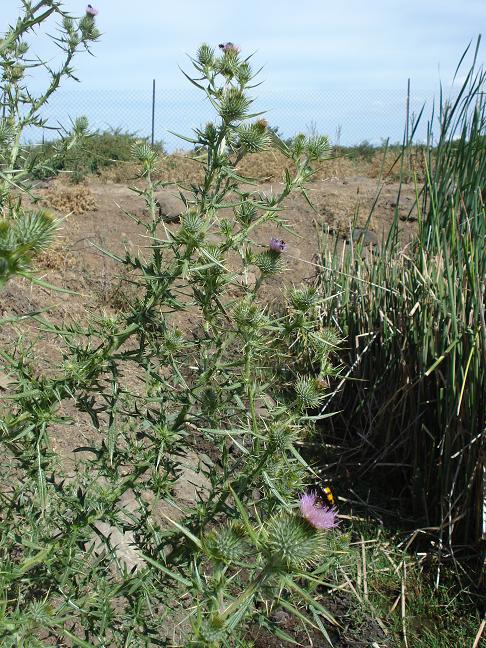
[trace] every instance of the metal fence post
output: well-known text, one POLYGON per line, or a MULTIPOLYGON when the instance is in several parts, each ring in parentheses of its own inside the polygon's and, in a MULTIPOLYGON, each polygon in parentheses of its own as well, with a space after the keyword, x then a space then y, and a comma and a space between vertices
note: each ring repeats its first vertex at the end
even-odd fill
POLYGON ((154 145, 155 137, 155 97, 156 85, 156 81, 157 80, 153 79, 152 94, 152 112, 151 133, 151 143, 152 147, 154 145))
POLYGON ((406 133, 405 131, 406 139, 406 143, 408 146, 409 140, 409 135, 410 113, 410 78, 408 78, 407 85, 406 111, 406 133))

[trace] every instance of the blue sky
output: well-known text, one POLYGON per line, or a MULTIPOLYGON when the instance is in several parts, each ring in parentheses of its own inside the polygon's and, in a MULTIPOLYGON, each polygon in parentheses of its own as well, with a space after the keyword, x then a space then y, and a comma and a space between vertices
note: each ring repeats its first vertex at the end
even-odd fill
MULTIPOLYGON (((383 136, 399 137, 403 124, 403 97, 408 76, 412 78, 412 108, 417 108, 424 99, 429 101, 440 79, 446 86, 450 83, 461 53, 486 23, 486 3, 482 0, 396 0, 343 0, 338 4, 321 0, 281 1, 273 3, 259 1, 185 0, 178 2, 162 2, 151 0, 98 0, 94 5, 99 9, 98 24, 103 36, 93 49, 95 56, 80 56, 75 63, 82 86, 67 86, 54 107, 60 114, 87 107, 98 128, 114 119, 113 126, 146 128, 145 101, 153 78, 157 78, 159 114, 169 129, 182 127, 181 118, 191 121, 184 130, 207 118, 197 93, 193 95, 177 66, 189 68, 187 57, 204 41, 216 46, 221 41, 230 40, 240 45, 244 53, 255 52, 254 65, 264 67, 261 77, 265 84, 257 92, 270 108, 270 115, 287 131, 303 129, 311 121, 332 132, 341 124, 344 139, 365 139, 367 116, 371 140, 376 140, 382 123, 383 136), (180 101, 172 108, 171 99, 180 101), (392 133, 392 117, 396 120, 392 133)), ((0 31, 15 18, 18 0, 0 0, 0 31)), ((83 13, 85 5, 77 0, 66 0, 65 5, 74 15, 83 13)), ((42 56, 52 56, 43 41, 36 41, 36 48, 42 56)), ((157 119, 157 135, 163 137, 163 126, 157 119)))

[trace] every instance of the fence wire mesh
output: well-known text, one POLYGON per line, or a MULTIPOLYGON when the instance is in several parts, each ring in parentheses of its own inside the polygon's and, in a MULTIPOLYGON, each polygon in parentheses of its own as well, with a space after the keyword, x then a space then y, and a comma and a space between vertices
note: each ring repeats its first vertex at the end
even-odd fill
MULTIPOLYGON (((412 91, 408 95, 407 87, 400 89, 310 89, 288 88, 284 90, 267 90, 262 86, 254 90, 258 97, 252 106, 254 112, 263 111, 270 126, 278 127, 280 135, 287 137, 313 129, 328 136, 335 145, 352 146, 365 140, 377 146, 387 139, 392 143, 402 141, 408 117, 409 129, 425 105, 424 116, 415 131, 414 141, 425 141, 427 133, 427 119, 431 114, 435 98, 433 91, 412 91)), ((168 88, 156 83, 154 96, 152 84, 145 90, 90 89, 84 85, 59 91, 44 108, 42 114, 47 120, 47 127, 40 132, 30 131, 26 136, 34 142, 56 138, 56 128, 69 127, 70 122, 82 115, 88 116, 91 130, 118 129, 163 142, 168 151, 189 148, 189 144, 179 139, 174 133, 191 136, 192 130, 214 119, 214 110, 209 101, 192 89, 168 88)), ((453 88, 448 95, 454 95, 453 88)))

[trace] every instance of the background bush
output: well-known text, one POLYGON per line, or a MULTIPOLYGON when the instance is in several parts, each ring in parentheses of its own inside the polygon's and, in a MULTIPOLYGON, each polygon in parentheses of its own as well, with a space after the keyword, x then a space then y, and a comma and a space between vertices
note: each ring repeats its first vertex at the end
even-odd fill
MULTIPOLYGON (((30 147, 31 160, 36 162, 37 171, 32 175, 39 178, 52 176, 63 172, 67 173, 73 182, 79 182, 88 175, 101 173, 101 171, 121 162, 133 162, 132 153, 133 146, 142 141, 146 142, 148 138, 140 138, 135 133, 124 132, 120 129, 110 129, 105 131, 98 131, 86 135, 80 143, 66 151, 61 155, 56 155, 54 165, 48 164, 59 149, 59 140, 54 140, 30 147)), ((153 149, 160 153, 164 153, 164 147, 162 142, 156 142, 153 149)))

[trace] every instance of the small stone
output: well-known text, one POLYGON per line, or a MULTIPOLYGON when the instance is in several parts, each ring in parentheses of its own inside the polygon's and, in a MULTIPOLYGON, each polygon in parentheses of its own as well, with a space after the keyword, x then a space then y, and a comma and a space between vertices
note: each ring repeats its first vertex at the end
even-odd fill
POLYGON ((356 243, 361 243, 366 246, 369 245, 374 247, 379 245, 378 239, 377 235, 373 232, 367 229, 361 228, 354 228, 352 232, 352 241, 356 243))
POLYGON ((255 273, 251 272, 246 272, 248 273, 243 273, 238 276, 236 280, 240 285, 249 288, 251 291, 255 287, 257 279, 255 273))
POLYGON ((285 627, 289 625, 290 619, 290 615, 285 611, 281 609, 276 609, 273 613, 271 617, 272 621, 278 625, 285 627))
POLYGON ((159 216, 167 223, 179 222, 181 213, 186 209, 181 199, 177 197, 173 194, 168 192, 160 192, 156 194, 156 204, 159 212, 159 216))

